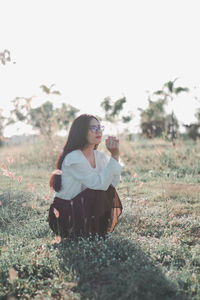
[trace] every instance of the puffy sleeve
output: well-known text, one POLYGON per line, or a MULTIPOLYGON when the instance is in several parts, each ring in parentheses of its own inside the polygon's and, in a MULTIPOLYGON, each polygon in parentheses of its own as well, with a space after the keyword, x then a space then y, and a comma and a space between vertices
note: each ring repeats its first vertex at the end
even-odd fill
POLYGON ((95 169, 91 168, 89 162, 85 159, 81 153, 76 153, 76 157, 73 156, 75 155, 70 155, 71 153, 66 156, 66 157, 63 163, 64 163, 64 168, 68 168, 68 175, 71 175, 74 179, 79 181, 82 184, 87 187, 91 189, 100 190, 107 190, 110 184, 112 184, 114 174, 115 175, 120 174, 121 170, 121 166, 116 160, 111 157, 105 167, 98 173, 97 173, 95 169))
MULTIPOLYGON (((121 167, 119 171, 120 172, 117 172, 113 174, 111 183, 115 188, 120 181, 121 177, 121 172, 122 166, 117 162, 120 166, 121 167)), ((104 168, 108 163, 110 158, 106 154, 102 152, 98 152, 100 159, 100 163, 102 168, 104 168)))

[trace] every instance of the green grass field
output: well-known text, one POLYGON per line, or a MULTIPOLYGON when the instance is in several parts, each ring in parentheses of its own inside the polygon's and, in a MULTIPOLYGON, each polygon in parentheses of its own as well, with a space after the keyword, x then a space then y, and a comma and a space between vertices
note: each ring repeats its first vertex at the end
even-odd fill
MULTIPOLYGON (((200 157, 200 142, 178 141, 174 149, 169 142, 161 140, 141 140, 129 142, 121 139, 121 157, 124 163, 121 181, 117 189, 123 205, 123 212, 113 234, 108 236, 106 240, 100 239, 91 240, 87 239, 65 239, 61 241, 49 228, 47 220, 49 207, 53 199, 53 195, 48 186, 49 175, 54 169, 55 158, 65 142, 60 138, 52 145, 39 138, 37 143, 10 147, 0 149, 0 161, 1 165, 0 176, 0 299, 128 299, 147 300, 186 299, 200 300, 200 294, 200 157)), ((102 145, 99 150, 105 150, 102 145)))

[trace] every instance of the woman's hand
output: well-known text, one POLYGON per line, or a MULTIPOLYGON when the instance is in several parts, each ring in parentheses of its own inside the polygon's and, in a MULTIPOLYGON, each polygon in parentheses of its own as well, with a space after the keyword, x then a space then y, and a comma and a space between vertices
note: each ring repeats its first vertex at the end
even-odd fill
POLYGON ((112 157, 118 161, 119 159, 119 139, 115 138, 117 137, 112 136, 108 136, 108 138, 106 140, 106 146, 108 150, 111 154, 112 157))

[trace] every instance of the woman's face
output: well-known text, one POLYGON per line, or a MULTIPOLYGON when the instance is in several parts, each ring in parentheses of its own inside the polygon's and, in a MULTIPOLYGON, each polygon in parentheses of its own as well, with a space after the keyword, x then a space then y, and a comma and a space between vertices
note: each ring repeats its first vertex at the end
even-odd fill
POLYGON ((100 144, 102 136, 102 129, 100 124, 97 120, 93 118, 93 119, 90 120, 89 128, 88 132, 87 137, 88 144, 93 145, 100 144))

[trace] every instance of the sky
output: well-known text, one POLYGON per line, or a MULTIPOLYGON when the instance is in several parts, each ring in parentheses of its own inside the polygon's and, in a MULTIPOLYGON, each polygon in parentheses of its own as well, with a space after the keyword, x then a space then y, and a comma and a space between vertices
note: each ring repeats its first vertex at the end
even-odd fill
MULTIPOLYGON (((194 100, 194 96, 200 97, 200 44, 198 40, 200 24, 198 5, 198 0, 98 0, 17 0, 2 0, 1 5, 0 32, 0 53, 5 49, 10 49, 12 62, 5 65, 0 65, 0 107, 5 115, 12 109, 11 102, 15 97, 27 97, 34 96, 32 104, 34 108, 47 99, 41 91, 40 85, 44 84, 48 86, 54 83, 62 95, 51 99, 56 106, 63 101, 80 109, 80 113, 90 113, 102 116, 100 102, 108 95, 114 101, 124 96, 128 99, 124 109, 124 113, 131 111, 134 116, 130 129, 137 132, 139 128, 139 114, 138 107, 146 108, 148 103, 147 98, 147 90, 151 93, 161 88, 165 82, 178 78, 177 85, 190 88, 190 93, 180 95, 174 102, 174 110, 181 124, 195 121, 194 113, 196 108, 200 107, 200 103, 194 100)), ((30 128, 23 125, 23 124, 5 129, 4 136, 10 136, 14 134, 31 133, 30 128)))

